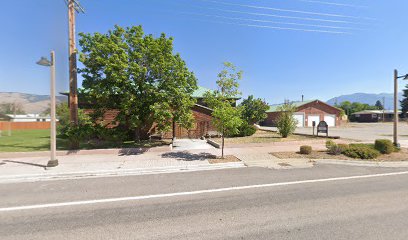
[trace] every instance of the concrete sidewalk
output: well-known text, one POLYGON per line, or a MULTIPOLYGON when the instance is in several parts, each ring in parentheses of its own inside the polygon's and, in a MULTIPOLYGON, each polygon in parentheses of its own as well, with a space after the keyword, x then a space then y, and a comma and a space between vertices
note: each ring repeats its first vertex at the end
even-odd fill
POLYGON ((316 150, 325 148, 325 140, 308 141, 243 144, 226 145, 225 155, 234 155, 243 162, 222 163, 212 164, 208 160, 221 154, 221 150, 211 147, 201 141, 193 142, 180 141, 178 146, 172 149, 167 146, 148 149, 117 149, 83 150, 75 152, 59 152, 59 166, 49 169, 45 168, 49 158, 49 152, 19 153, 0 153, 0 182, 30 181, 105 176, 134 175, 164 173, 173 172, 207 170, 251 166, 280 169, 313 167, 313 163, 306 159, 279 159, 269 154, 271 152, 298 151, 301 145, 310 145, 316 150), (194 146, 189 150, 185 150, 188 145, 194 146))
POLYGON ((119 154, 89 154, 87 155, 77 154, 58 156, 59 166, 47 169, 46 165, 48 161, 48 157, 20 157, 8 158, 0 157, 0 182, 31 181, 40 180, 59 179, 104 176, 133 175, 163 173, 169 172, 206 170, 226 168, 242 167, 246 166, 241 162, 212 164, 207 160, 211 158, 211 153, 201 150, 189 151, 163 151, 161 152, 149 151, 141 153, 117 155, 119 154))

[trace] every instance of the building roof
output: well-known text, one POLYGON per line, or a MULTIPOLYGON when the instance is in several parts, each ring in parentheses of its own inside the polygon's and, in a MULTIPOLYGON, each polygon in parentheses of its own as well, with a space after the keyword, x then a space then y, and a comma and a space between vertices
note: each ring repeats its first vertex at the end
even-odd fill
POLYGON ((39 114, 21 114, 17 115, 11 114, 2 114, 2 116, 11 119, 39 119, 37 118, 45 119, 50 119, 50 116, 43 116, 39 114))
POLYGON ((192 97, 195 98, 203 98, 206 92, 211 91, 213 90, 200 86, 198 86, 198 88, 193 92, 192 97))
MULTIPOLYGON (((357 115, 372 114, 394 114, 394 111, 392 110, 363 110, 365 111, 361 111, 353 113, 352 115, 356 115, 359 114, 357 115)), ((401 113, 401 111, 398 111, 398 113, 401 113)))
MULTIPOLYGON (((298 108, 306 104, 316 101, 319 101, 317 100, 308 100, 304 101, 298 101, 290 102, 291 104, 297 108, 298 108)), ((283 106, 285 104, 283 103, 281 104, 271 105, 269 106, 269 110, 265 111, 268 113, 269 111, 269 113, 274 112, 279 112, 279 108, 283 106)))

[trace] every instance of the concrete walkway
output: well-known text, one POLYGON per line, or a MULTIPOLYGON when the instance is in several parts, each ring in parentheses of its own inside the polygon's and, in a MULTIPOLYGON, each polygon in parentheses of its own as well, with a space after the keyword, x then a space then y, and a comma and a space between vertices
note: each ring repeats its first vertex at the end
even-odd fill
POLYGON ((182 151, 190 150, 194 150, 201 149, 199 150, 209 149, 213 149, 214 147, 208 144, 206 140, 196 139, 176 139, 173 144, 173 150, 182 151))
POLYGON ((307 159, 280 159, 268 153, 253 153, 251 154, 242 154, 239 156, 241 160, 245 163, 246 166, 251 167, 261 167, 277 169, 283 169, 302 168, 306 168, 313 167, 313 162, 307 159))
POLYGON ((59 166, 52 168, 45 168, 49 157, 20 157, 8 158, 0 157, 0 182, 30 181, 54 179, 78 178, 85 177, 108 176, 150 174, 183 171, 193 171, 240 167, 246 166, 241 162, 213 164, 209 163, 208 159, 212 158, 212 154, 201 150, 197 150, 193 152, 182 151, 144 152, 140 153, 119 155, 115 154, 94 154, 84 155, 78 154, 58 156, 59 166))

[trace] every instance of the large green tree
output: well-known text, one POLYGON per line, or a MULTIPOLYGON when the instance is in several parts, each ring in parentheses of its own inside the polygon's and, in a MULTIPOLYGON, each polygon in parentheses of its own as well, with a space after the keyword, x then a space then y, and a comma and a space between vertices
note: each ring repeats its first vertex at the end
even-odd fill
POLYGON ((402 116, 407 117, 408 107, 408 84, 405 89, 403 91, 403 98, 400 102, 402 114, 402 116))
POLYGON ((269 107, 261 98, 255 99, 253 95, 250 95, 250 96, 242 101, 240 105, 242 113, 242 119, 248 123, 249 124, 253 124, 258 123, 266 118, 267 116, 266 112, 269 108, 269 107))
POLYGON ((204 100, 211 109, 213 109, 212 115, 213 117, 213 123, 217 130, 221 133, 222 139, 222 144, 221 148, 222 152, 222 158, 224 158, 224 150, 225 142, 224 140, 225 136, 237 134, 242 123, 241 114, 239 108, 235 107, 234 105, 236 97, 241 94, 238 89, 239 85, 238 80, 242 80, 242 71, 237 70, 235 66, 231 63, 228 62, 224 63, 224 68, 218 75, 218 79, 216 82, 218 86, 218 89, 214 91, 210 91, 205 94, 204 100))
POLYGON ((349 101, 345 101, 341 103, 336 107, 338 107, 344 110, 344 111, 348 117, 351 117, 352 114, 356 112, 367 110, 378 110, 378 107, 375 105, 371 105, 358 102, 354 102, 352 103, 349 101))
POLYGON ((384 110, 384 107, 380 100, 377 100, 375 104, 375 107, 379 110, 384 110))
POLYGON ((135 140, 149 138, 149 131, 155 123, 160 131, 170 130, 172 120, 187 128, 191 127, 193 119, 191 109, 195 102, 191 95, 197 87, 197 81, 193 73, 189 70, 179 54, 173 54, 173 38, 168 38, 163 34, 157 38, 152 35, 146 35, 140 25, 126 28, 116 26, 105 34, 98 33, 90 34, 81 33, 79 43, 82 49, 80 59, 84 67, 79 70, 83 77, 83 92, 94 109, 95 116, 101 116, 107 109, 118 109, 119 113, 115 120, 120 126, 133 131, 135 140))

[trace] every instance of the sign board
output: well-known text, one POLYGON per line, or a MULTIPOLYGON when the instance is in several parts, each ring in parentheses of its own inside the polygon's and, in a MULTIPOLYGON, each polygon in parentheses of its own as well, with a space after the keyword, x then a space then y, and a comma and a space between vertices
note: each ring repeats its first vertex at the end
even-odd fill
POLYGON ((320 133, 326 133, 326 136, 328 136, 328 128, 329 130, 328 124, 324 121, 320 121, 317 127, 317 136, 320 133))

